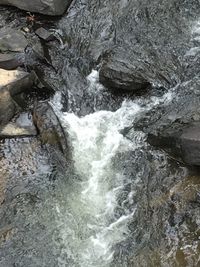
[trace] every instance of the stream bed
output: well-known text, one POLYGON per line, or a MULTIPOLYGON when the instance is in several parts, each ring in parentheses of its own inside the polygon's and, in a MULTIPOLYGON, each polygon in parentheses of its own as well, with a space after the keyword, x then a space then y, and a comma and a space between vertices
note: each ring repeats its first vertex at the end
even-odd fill
MULTIPOLYGON (((27 31, 28 40, 35 40, 40 44, 40 38, 34 36, 35 29, 43 26, 56 35, 56 39, 47 43, 43 41, 33 60, 29 52, 35 49, 32 43, 24 56, 29 60, 24 69, 35 71, 45 85, 45 89, 50 87, 55 94, 47 99, 43 97, 34 101, 52 108, 51 113, 45 112, 44 116, 53 118, 66 143, 62 152, 63 139, 59 144, 61 148, 55 144, 55 138, 48 135, 51 125, 40 119, 37 125, 40 134, 34 137, 17 138, 0 140, 0 267, 200 267, 200 181, 199 168, 189 167, 161 149, 151 146, 147 141, 148 133, 160 128, 173 125, 174 122, 183 123, 200 120, 199 33, 199 1, 157 1, 135 1, 122 0, 116 1, 74 0, 65 15, 56 19, 36 15, 36 21, 27 27, 27 14, 23 11, 3 7, 0 13, 2 25, 27 31), (136 74, 149 87, 138 92, 109 88, 105 85, 123 85, 131 79, 135 78, 136 74), (44 53, 37 55, 43 46, 44 53), (106 77, 105 73, 109 73, 110 77, 106 77)), ((35 88, 37 95, 42 95, 40 89, 35 88)), ((35 113, 31 105, 29 112, 35 113)))

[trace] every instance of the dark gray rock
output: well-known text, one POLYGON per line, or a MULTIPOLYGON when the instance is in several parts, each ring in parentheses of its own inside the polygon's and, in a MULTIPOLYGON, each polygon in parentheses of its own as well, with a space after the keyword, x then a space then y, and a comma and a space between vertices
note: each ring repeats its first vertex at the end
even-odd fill
POLYGON ((55 39, 55 38, 54 34, 53 34, 44 28, 43 27, 39 27, 41 28, 38 28, 35 32, 38 36, 39 37, 44 40, 46 41, 50 41, 54 39, 55 39))
POLYGON ((17 60, 17 57, 13 54, 0 54, 0 68, 7 70, 11 70, 15 69, 23 64, 18 58, 17 60))
POLYGON ((61 0, 38 0, 34 1, 24 0, 0 0, 0 4, 3 5, 9 5, 14 6, 27 11, 40 13, 48 15, 59 15, 63 14, 72 1, 73 0, 65 0, 67 1, 61 0))
POLYGON ((185 129, 180 137, 180 138, 182 153, 183 160, 190 165, 195 165, 200 166, 200 123, 197 125, 195 125, 185 129))
POLYGON ((1 126, 7 124, 14 115, 15 114, 17 110, 17 106, 15 102, 13 100, 8 90, 4 88, 5 89, 0 89, 0 124, 1 126))
POLYGON ((42 102, 44 103, 39 103, 35 106, 33 114, 33 119, 36 126, 39 132, 40 138, 43 144, 46 144, 55 147, 55 150, 60 150, 65 156, 69 155, 69 150, 68 148, 66 135, 60 123, 58 118, 52 108, 47 102, 42 102))
POLYGON ((112 59, 111 59, 106 62, 103 65, 100 70, 99 77, 100 82, 106 87, 108 88, 120 90, 139 91, 137 90, 145 89, 150 86, 150 84, 142 75, 137 69, 137 68, 128 61, 121 59, 112 61, 112 59))
POLYGON ((25 48, 27 47, 28 43, 23 33, 17 30, 12 29, 12 28, 5 27, 1 29, 0 30, 0 51, 3 52, 9 51, 16 52, 24 52, 25 48))
POLYGON ((195 122, 195 123, 188 125, 180 125, 175 127, 178 129, 173 128, 165 130, 166 131, 159 132, 156 134, 149 134, 148 139, 147 139, 150 144, 160 148, 164 149, 188 165, 200 166, 200 122, 195 122))
MULTIPOLYGON (((103 62, 102 69, 100 69, 100 79, 104 84, 108 83, 113 87, 120 85, 120 82, 127 81, 134 84, 135 79, 130 80, 130 74, 141 82, 147 82, 154 86, 169 88, 175 86, 180 82, 187 80, 198 66, 198 60, 194 62, 194 56, 186 56, 189 50, 196 46, 192 40, 191 35, 191 25, 198 19, 199 1, 194 0, 190 1, 177 2, 173 0, 167 1, 152 0, 150 5, 148 1, 127 1, 121 0, 98 2, 95 0, 88 2, 79 0, 74 2, 70 7, 68 14, 61 19, 60 23, 60 27, 63 31, 63 36, 65 51, 65 57, 70 66, 71 70, 76 68, 82 76, 87 70, 103 62), (89 62, 88 66, 84 66, 84 70, 79 66, 79 62, 86 58, 89 62), (123 77, 122 81, 114 82, 119 73, 123 77), (113 80, 105 75, 112 71, 113 80), (107 68, 106 72, 103 68, 107 68)), ((64 81, 69 80, 66 87, 69 91, 71 86, 74 82, 73 77, 67 77, 66 72, 63 72, 64 81)))

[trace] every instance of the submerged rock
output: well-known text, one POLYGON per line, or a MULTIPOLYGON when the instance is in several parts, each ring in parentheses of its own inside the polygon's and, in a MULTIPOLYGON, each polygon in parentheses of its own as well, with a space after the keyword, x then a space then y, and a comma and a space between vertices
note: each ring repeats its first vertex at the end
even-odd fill
POLYGON ((59 15, 63 14, 66 9, 70 4, 73 1, 71 0, 41 0, 32 1, 26 0, 0 0, 0 4, 3 5, 9 5, 14 6, 27 11, 40 13, 48 15, 59 15))

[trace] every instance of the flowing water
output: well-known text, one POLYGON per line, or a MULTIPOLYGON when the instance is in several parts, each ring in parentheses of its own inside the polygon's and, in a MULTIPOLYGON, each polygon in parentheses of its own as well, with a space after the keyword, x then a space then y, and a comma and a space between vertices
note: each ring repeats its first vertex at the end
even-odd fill
MULTIPOLYGON (((146 134, 139 130, 138 123, 144 129, 149 124, 151 131, 163 125, 170 126, 172 122, 182 119, 186 122, 200 119, 199 72, 199 1, 191 0, 181 1, 169 0, 135 1, 120 0, 114 1, 76 0, 52 31, 57 39, 57 43, 48 43, 49 54, 57 71, 52 73, 52 69, 46 70, 48 78, 62 94, 56 93, 51 103, 65 131, 70 150, 69 157, 63 159, 55 147, 41 142, 38 137, 18 140, 8 140, 0 142, 0 205, 0 267, 172 267, 192 267, 200 266, 200 215, 199 202, 200 180, 198 176, 185 176, 189 173, 180 163, 172 160, 165 152, 151 147, 146 141, 146 134), (131 99, 123 95, 114 95, 99 83, 98 71, 94 70, 85 78, 92 68, 99 68, 111 49, 114 62, 126 61, 137 68, 154 87, 145 95, 131 99)), ((4 7, 2 14, 2 27, 9 23, 12 28, 16 24, 15 11, 10 19, 4 7)), ((26 14, 19 13, 19 19, 26 25, 26 14)), ((17 27, 21 28, 21 22, 17 27)))
MULTIPOLYGON (((145 134, 139 131, 132 131, 131 141, 122 135, 123 130, 133 124, 134 120, 139 117, 145 112, 160 104, 161 105, 168 103, 172 98, 173 92, 171 91, 161 97, 153 97, 148 100, 128 101, 124 101, 119 109, 115 112, 107 111, 98 111, 80 118, 73 113, 62 113, 58 95, 56 95, 52 104, 64 128, 69 135, 69 140, 71 144, 75 171, 79 178, 69 179, 65 193, 65 205, 61 205, 57 204, 58 223, 63 244, 62 253, 67 255, 68 266, 65 258, 60 255, 59 266, 104 267, 111 265, 115 251, 114 246, 127 239, 130 233, 128 226, 133 219, 137 206, 133 199, 134 192, 140 179, 140 173, 138 172, 135 177, 131 177, 130 174, 125 174, 124 169, 116 169, 113 165, 113 161, 116 155, 138 150, 145 149, 145 134), (130 184, 130 179, 132 184, 132 189, 123 201, 120 214, 116 212, 118 208, 120 199, 126 190, 127 184, 130 184)), ((94 70, 89 77, 90 85, 88 89, 94 93, 101 89, 98 79, 98 72, 94 70)))

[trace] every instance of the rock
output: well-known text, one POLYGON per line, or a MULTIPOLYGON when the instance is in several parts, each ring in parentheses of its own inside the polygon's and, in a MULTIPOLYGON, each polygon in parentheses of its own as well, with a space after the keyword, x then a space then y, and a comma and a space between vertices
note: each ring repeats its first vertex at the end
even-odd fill
MULTIPOLYGON (((59 23, 59 27, 62 32, 63 37, 66 61, 70 62, 68 69, 69 72, 76 68, 80 70, 78 63, 80 58, 86 59, 87 58, 89 62, 84 67, 85 71, 90 65, 90 70, 96 66, 103 63, 100 73, 100 79, 105 84, 104 78, 110 82, 103 69, 108 67, 112 64, 119 64, 125 62, 125 68, 119 67, 126 72, 122 74, 124 80, 128 72, 135 75, 143 85, 143 80, 154 86, 168 88, 176 86, 179 82, 189 80, 191 75, 195 73, 195 69, 198 69, 199 60, 190 59, 185 57, 186 54, 192 47, 199 46, 191 41, 191 25, 195 24, 194 19, 198 16, 199 2, 194 0, 190 1, 185 1, 180 4, 176 3, 172 0, 167 1, 152 0, 150 6, 148 1, 139 1, 135 0, 131 1, 112 1, 106 0, 97 4, 96 0, 90 1, 73 1, 67 15, 62 17, 59 23), (112 53, 112 56, 106 59, 105 55, 112 53)), ((67 90, 70 90, 70 85, 74 83, 74 77, 67 77, 66 72, 62 72, 64 80, 69 80, 67 90)), ((115 76, 119 74, 114 68, 115 76)), ((117 85, 112 82, 112 87, 117 85)), ((81 68, 81 74, 83 73, 81 68)))
POLYGON ((35 43, 34 45, 33 43, 31 48, 33 53, 32 56, 31 61, 34 62, 34 58, 36 63, 38 63, 39 60, 43 60, 44 58, 44 51, 42 45, 39 43, 35 43))
POLYGON ((0 125, 4 125, 13 117, 17 110, 17 106, 15 102, 13 100, 9 92, 9 91, 4 88, 2 91, 0 88, 0 125))
POLYGON ((35 80, 35 76, 34 73, 29 73, 19 70, 15 70, 9 71, 1 69, 0 70, 0 92, 1 92, 3 88, 8 90, 12 96, 16 95, 22 92, 26 89, 30 88, 34 84, 35 80))
POLYGON ((39 37, 44 40, 46 41, 50 41, 54 39, 55 39, 55 38, 54 34, 53 34, 47 30, 42 27, 40 28, 38 28, 35 32, 38 36, 39 37))
POLYGON ((24 52, 25 48, 27 47, 28 43, 22 32, 13 29, 11 28, 5 27, 1 29, 0 30, 0 51, 3 52, 7 51, 18 52, 24 52))
POLYGON ((35 79, 35 77, 33 73, 28 73, 19 70, 11 71, 0 69, 0 125, 4 125, 8 123, 9 120, 13 117, 16 112, 18 108, 13 98, 16 95, 31 87, 34 83, 35 79))
POLYGON ((35 106, 33 114, 33 119, 36 126, 39 132, 42 143, 47 144, 48 144, 57 148, 66 156, 68 152, 68 148, 66 136, 64 131, 60 123, 58 118, 49 104, 45 102, 42 103, 39 103, 35 106))
POLYGON ((9 5, 17 7, 21 9, 26 10, 31 12, 35 12, 48 15, 62 15, 65 11, 72 1, 73 0, 38 0, 34 1, 24 0, 0 0, 0 4, 3 5, 9 5))
POLYGON ((125 60, 119 59, 115 59, 113 62, 112 59, 103 64, 100 70, 99 77, 100 81, 105 87, 117 90, 121 90, 136 91, 140 90, 145 89, 150 86, 150 83, 142 77, 141 73, 138 71, 136 67, 129 62, 125 60))
POLYGON ((37 136, 37 132, 36 128, 33 123, 31 114, 26 113, 22 113, 16 120, 15 122, 11 122, 6 125, 0 129, 0 139, 8 138, 25 137, 37 136))
POLYGON ((26 127, 19 127, 16 123, 12 123, 12 122, 3 127, 3 128, 0 132, 0 139, 10 138, 23 137, 34 136, 38 133, 34 130, 32 133, 32 128, 29 129, 29 127, 25 128, 26 127))
POLYGON ((179 126, 176 131, 175 131, 173 127, 170 129, 160 132, 156 134, 149 134, 147 140, 150 144, 164 149, 171 153, 172 153, 172 155, 176 157, 188 165, 200 166, 200 122, 196 122, 192 124, 179 126))
POLYGON ((15 69, 23 64, 19 61, 14 54, 0 54, 0 68, 7 70, 11 70, 15 69))
POLYGON ((13 231, 12 226, 6 226, 8 227, 4 227, 3 229, 0 229, 0 245, 1 247, 2 243, 7 242, 10 238, 11 240, 11 238, 14 233, 14 229, 13 231))

